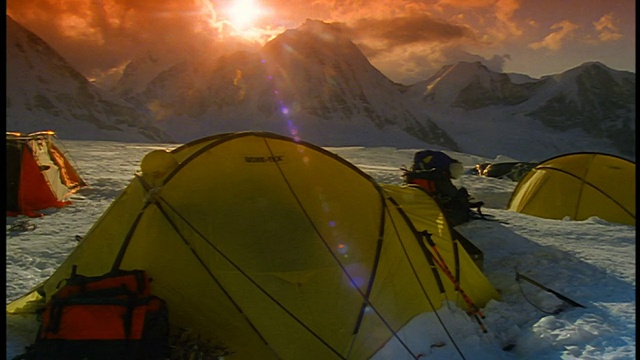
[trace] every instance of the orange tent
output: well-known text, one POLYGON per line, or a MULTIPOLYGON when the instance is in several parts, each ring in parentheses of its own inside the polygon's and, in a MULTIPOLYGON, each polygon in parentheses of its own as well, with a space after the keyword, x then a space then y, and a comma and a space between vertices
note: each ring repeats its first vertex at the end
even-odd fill
POLYGON ((56 144, 57 140, 53 131, 42 131, 26 134, 11 132, 6 132, 6 138, 7 216, 27 215, 32 216, 41 216, 37 211, 53 207, 59 208, 69 204, 68 197, 87 185, 72 165, 69 159, 61 150, 60 146, 56 144))

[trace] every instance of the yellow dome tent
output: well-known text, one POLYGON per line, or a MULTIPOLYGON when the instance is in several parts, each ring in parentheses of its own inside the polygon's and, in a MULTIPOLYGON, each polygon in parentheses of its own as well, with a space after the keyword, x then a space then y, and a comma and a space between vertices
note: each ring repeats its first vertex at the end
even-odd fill
POLYGON ((573 153, 552 158, 542 162, 534 168, 518 183, 511 196, 507 208, 517 212, 549 219, 561 219, 568 217, 572 220, 582 220, 595 216, 612 222, 635 225, 636 177, 636 167, 634 162, 616 156, 599 153, 573 153))
POLYGON ((97 276, 115 269, 143 269, 152 277, 152 292, 167 301, 171 325, 187 328, 234 353, 224 359, 368 359, 388 341, 405 342, 396 332, 417 315, 440 308, 447 299, 467 310, 485 306, 490 299, 499 299, 499 295, 461 247, 451 240, 442 214, 433 200, 402 187, 381 187, 372 178, 342 158, 319 147, 276 134, 260 132, 243 132, 213 136, 195 141, 169 151, 155 150, 143 157, 141 169, 52 276, 28 294, 8 305, 8 314, 30 313, 49 299, 76 264, 79 275, 97 276), (409 220, 415 211, 404 211, 402 205, 413 198, 423 201, 424 222, 416 227, 409 220), (462 286, 464 294, 433 260, 441 260, 462 286), (429 230, 436 246, 427 246, 418 230, 429 230))

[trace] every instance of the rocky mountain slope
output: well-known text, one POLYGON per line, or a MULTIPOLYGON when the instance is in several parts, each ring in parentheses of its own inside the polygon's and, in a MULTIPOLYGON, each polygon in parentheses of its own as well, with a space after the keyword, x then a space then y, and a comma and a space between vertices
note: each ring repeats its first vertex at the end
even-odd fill
POLYGON ((75 139, 115 140, 150 142, 174 142, 173 137, 151 123, 150 116, 140 109, 95 86, 74 69, 53 49, 36 35, 21 26, 7 16, 7 35, 6 130, 11 131, 30 132, 50 129, 55 131, 60 138, 75 139))
POLYGON ((119 87, 110 92, 95 87, 75 71, 33 34, 15 30, 19 25, 12 23, 7 31, 22 34, 7 38, 8 79, 7 86, 7 121, 17 132, 29 128, 56 128, 62 138, 116 138, 122 141, 137 141, 139 137, 152 141, 169 141, 169 135, 178 142, 185 142, 214 133, 249 130, 271 131, 303 139, 321 146, 391 146, 403 148, 442 148, 485 156, 506 155, 526 161, 524 154, 537 154, 538 160, 560 153, 583 151, 601 151, 635 159, 635 74, 611 69, 597 62, 583 64, 560 74, 534 79, 522 74, 505 74, 491 71, 481 64, 462 62, 445 67, 425 81, 408 86, 392 82, 376 69, 338 27, 318 21, 309 20, 300 27, 285 31, 256 52, 238 52, 218 57, 204 56, 168 66, 165 59, 141 57, 128 64, 119 87), (95 128, 101 131, 76 131, 95 128))
POLYGON ((564 131, 577 128, 596 138, 605 138, 611 141, 619 151, 625 154, 635 154, 635 123, 636 111, 635 107, 636 91, 635 74, 613 70, 598 62, 584 63, 578 67, 554 76, 546 78, 540 81, 541 90, 536 94, 538 99, 531 98, 531 102, 539 101, 541 106, 532 106, 527 115, 552 128, 564 131))
POLYGON ((635 73, 614 70, 598 62, 586 63, 557 75, 534 79, 519 77, 514 81, 511 75, 493 72, 478 62, 470 63, 461 62, 444 68, 429 79, 411 87, 407 94, 421 104, 421 110, 448 133, 467 151, 482 153, 487 151, 486 147, 492 147, 492 155, 507 151, 515 142, 540 148, 541 158, 557 153, 581 151, 600 151, 623 155, 635 159, 635 73))
POLYGON ((214 59, 204 58, 182 63, 161 74, 148 84, 146 89, 133 97, 132 101, 151 110, 164 128, 169 130, 180 139, 186 141, 204 133, 252 129, 280 132, 302 137, 309 141, 329 145, 389 145, 406 144, 410 146, 419 146, 428 143, 458 150, 456 142, 427 118, 418 118, 401 92, 403 86, 392 82, 371 65, 358 48, 335 27, 321 22, 309 20, 298 29, 288 30, 267 44, 257 53, 240 52, 214 59))

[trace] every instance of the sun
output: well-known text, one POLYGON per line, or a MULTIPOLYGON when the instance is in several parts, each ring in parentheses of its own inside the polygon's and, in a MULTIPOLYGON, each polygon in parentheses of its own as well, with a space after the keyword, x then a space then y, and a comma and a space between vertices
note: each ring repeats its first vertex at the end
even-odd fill
POLYGON ((226 9, 225 13, 230 23, 238 30, 245 30, 254 25, 255 21, 264 15, 264 11, 256 1, 252 0, 235 0, 231 6, 226 9))

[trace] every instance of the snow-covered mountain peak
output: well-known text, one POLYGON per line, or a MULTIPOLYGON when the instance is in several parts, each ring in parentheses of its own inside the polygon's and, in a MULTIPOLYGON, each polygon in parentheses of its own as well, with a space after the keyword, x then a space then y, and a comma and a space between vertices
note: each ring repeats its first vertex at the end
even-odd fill
POLYGON ((606 97, 617 96, 630 98, 632 94, 635 98, 635 91, 631 94, 631 86, 635 87, 635 74, 625 71, 620 71, 614 70, 599 62, 594 61, 584 63, 576 67, 558 74, 543 77, 544 88, 546 93, 562 91, 566 97, 572 101, 580 102, 586 91, 591 91, 601 94, 606 97), (624 89, 621 93, 620 89, 624 89))
POLYGON ((434 101, 445 102, 455 96, 472 81, 477 80, 483 83, 487 83, 488 69, 479 62, 461 62, 454 65, 445 66, 437 73, 429 79, 428 78, 424 92, 424 97, 432 97, 434 101), (437 99, 434 98, 436 93, 437 99))
POLYGON ((321 21, 313 20, 308 19, 304 24, 297 28, 287 30, 266 44, 260 52, 281 59, 284 57, 291 57, 306 61, 310 60, 314 63, 325 60, 339 58, 343 60, 348 59, 351 61, 368 62, 366 58, 352 41, 342 30, 339 25, 326 23, 321 21))
POLYGON ((513 84, 508 75, 491 71, 484 65, 479 62, 460 62, 456 64, 444 67, 437 73, 426 81, 423 96, 423 101, 434 105, 464 107, 462 108, 475 107, 467 101, 470 96, 479 96, 484 99, 488 94, 497 97, 504 97, 502 93, 508 90, 513 84))
POLYGON ((173 138, 152 124, 146 114, 112 93, 96 87, 77 71, 59 54, 42 39, 7 16, 7 39, 6 128, 11 131, 30 132, 51 129, 62 139, 126 140, 144 142, 171 142, 173 138))
MULTIPOLYGON (((342 37, 342 29, 335 24, 327 23, 320 20, 308 19, 301 25, 292 31, 299 32, 307 32, 315 34, 326 39, 330 39, 330 36, 334 36, 338 38, 342 37)), ((342 39, 350 41, 349 37, 342 39)))
MULTIPOLYGON (((140 130, 158 127, 182 143, 212 133, 254 130, 293 134, 321 146, 344 146, 349 145, 411 147, 440 147, 491 156, 505 154, 517 158, 523 153, 516 148, 526 148, 526 153, 539 152, 539 158, 567 151, 603 151, 635 157, 635 73, 611 70, 599 62, 590 62, 557 75, 534 79, 522 74, 506 74, 492 71, 479 62, 462 62, 445 67, 432 77, 409 87, 394 83, 372 65, 349 37, 348 31, 340 25, 310 20, 279 35, 258 51, 241 51, 221 56, 203 55, 203 49, 159 73, 146 83, 143 91, 133 91, 123 98, 93 86, 36 36, 11 37, 12 23, 7 24, 7 124, 21 125, 12 130, 25 131, 25 124, 54 129, 61 135, 67 130, 76 138, 104 139, 106 133, 125 141, 138 138, 140 130)), ((141 53, 127 67, 123 82, 131 80, 130 85, 143 85, 132 80, 150 77, 163 66, 165 53, 141 53)), ((154 131, 155 135, 147 138, 162 138, 154 131)))
POLYGON ((328 23, 319 20, 307 19, 303 24, 296 28, 287 30, 277 37, 283 40, 288 40, 294 38, 305 38, 324 43, 338 44, 351 43, 351 39, 344 33, 342 28, 338 24, 328 23))

